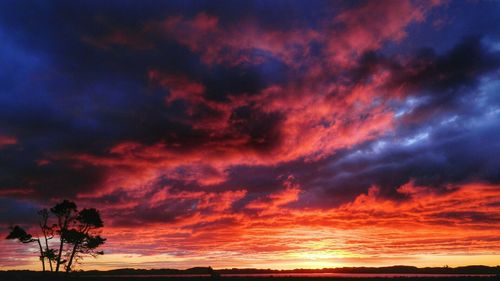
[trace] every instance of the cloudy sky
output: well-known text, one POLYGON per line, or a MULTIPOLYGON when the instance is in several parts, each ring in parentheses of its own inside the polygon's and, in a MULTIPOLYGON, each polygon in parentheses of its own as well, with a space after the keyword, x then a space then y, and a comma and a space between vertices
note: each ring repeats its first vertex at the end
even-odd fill
MULTIPOLYGON (((500 1, 166 1, 0 1, 0 228, 3 237, 11 224, 33 227, 37 210, 65 198, 75 201, 81 207, 97 207, 104 218, 105 256, 86 261, 81 268, 158 267, 185 268, 193 266, 283 268, 407 264, 421 266, 480 264, 495 265, 500 261, 500 21, 500 1)), ((1 239, 0 268, 39 268, 35 249, 1 239)))

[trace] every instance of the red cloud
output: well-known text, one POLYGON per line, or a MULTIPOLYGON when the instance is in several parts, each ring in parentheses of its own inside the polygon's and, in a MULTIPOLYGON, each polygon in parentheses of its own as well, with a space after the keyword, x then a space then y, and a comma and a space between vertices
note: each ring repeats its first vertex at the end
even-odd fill
POLYGON ((255 209, 259 210, 262 215, 268 214, 272 214, 279 211, 287 205, 291 203, 295 202, 299 199, 299 195, 301 191, 299 186, 293 182, 294 180, 292 176, 289 176, 287 180, 284 183, 285 189, 281 191, 269 195, 264 198, 260 198, 250 202, 246 206, 246 208, 251 209, 255 209))
POLYGON ((151 22, 145 26, 144 33, 162 33, 169 38, 173 39, 186 46, 192 51, 200 54, 203 61, 208 64, 224 64, 235 65, 246 62, 253 63, 260 63, 266 58, 261 55, 256 55, 255 50, 268 53, 279 58, 288 64, 298 66, 311 61, 311 51, 310 44, 314 42, 323 44, 327 47, 330 63, 334 64, 332 69, 351 65, 355 58, 367 50, 379 49, 385 41, 399 41, 406 35, 405 29, 410 23, 423 20, 428 10, 432 7, 438 5, 438 1, 426 3, 416 3, 410 0, 379 3, 370 1, 364 4, 348 9, 333 17, 332 21, 324 23, 319 30, 291 27, 287 30, 271 29, 265 29, 253 21, 245 21, 233 26, 222 25, 217 17, 203 12, 190 19, 179 16, 171 16, 160 22, 151 22))
POLYGON ((364 4, 349 10, 344 11, 334 18, 332 36, 327 41, 328 50, 334 62, 346 66, 352 65, 354 59, 365 51, 378 49, 387 41, 398 41, 404 38, 406 34, 405 29, 408 24, 417 21, 422 21, 427 10, 435 4, 431 3, 416 4, 414 1, 400 1, 399 0, 382 2, 374 1, 369 1, 364 4), (336 29, 337 25, 341 27, 336 29))
MULTIPOLYGON (((166 72, 151 68, 148 73, 150 83, 167 89, 166 106, 177 100, 185 101, 189 118, 180 121, 207 138, 197 138, 197 144, 187 147, 184 141, 164 140, 151 144, 125 141, 112 147, 109 155, 75 155, 69 156, 94 165, 101 165, 110 169, 107 191, 120 186, 134 188, 153 181, 160 174, 169 174, 174 178, 206 185, 224 182, 227 169, 239 165, 272 165, 302 158, 310 160, 322 158, 342 149, 376 138, 390 131, 394 125, 394 112, 390 105, 391 99, 396 95, 387 93, 386 85, 391 79, 391 72, 382 68, 374 72, 368 82, 355 84, 351 81, 331 80, 332 75, 356 67, 357 58, 364 52, 382 47, 385 42, 401 40, 405 35, 405 29, 409 23, 423 20, 427 12, 435 3, 417 3, 410 1, 393 1, 390 5, 370 2, 344 10, 330 21, 321 23, 316 29, 291 27, 287 29, 265 28, 254 21, 244 21, 237 25, 224 24, 215 16, 202 12, 191 18, 180 16, 171 16, 161 21, 152 21, 145 24, 142 31, 146 38, 164 37, 176 41, 198 54, 205 63, 237 65, 242 62, 261 63, 265 58, 253 51, 259 50, 280 59, 291 67, 301 67, 301 74, 287 84, 271 85, 254 94, 244 93, 229 94, 224 102, 206 98, 206 85, 182 74, 166 72), (321 62, 311 53, 310 44, 314 42, 324 45, 326 50, 321 62), (239 118, 236 112, 243 107, 254 113, 251 117, 239 118), (270 128, 260 128, 264 135, 252 135, 251 128, 264 125, 270 128), (181 177, 178 170, 184 171, 181 177)), ((121 36, 114 36, 113 44, 121 41, 127 44, 135 40, 125 40, 121 36)))
MULTIPOLYGON (((317 163, 343 149, 348 149, 388 134, 400 124, 394 104, 400 103, 413 91, 422 87, 446 88, 447 84, 490 68, 468 62, 457 63, 456 57, 472 53, 473 61, 488 60, 480 51, 472 52, 470 46, 443 59, 438 55, 420 58, 413 61, 398 57, 385 60, 367 52, 380 50, 387 42, 398 42, 404 39, 408 25, 423 21, 435 2, 401 1, 370 1, 350 6, 327 19, 312 25, 291 24, 286 27, 268 27, 251 18, 232 23, 205 12, 190 16, 175 16, 147 21, 134 31, 114 27, 106 36, 82 37, 84 42, 100 49, 99 54, 121 47, 133 54, 147 51, 162 52, 161 46, 166 41, 194 57, 196 73, 184 73, 191 65, 170 70, 170 65, 149 61, 143 64, 131 60, 147 79, 145 87, 160 87, 166 93, 163 104, 154 108, 167 116, 155 129, 169 128, 158 135, 151 131, 127 134, 127 138, 103 138, 106 146, 79 152, 80 143, 61 151, 50 149, 37 156, 35 178, 26 180, 28 188, 4 188, 0 195, 27 198, 51 185, 62 191, 61 185, 88 170, 79 182, 93 188, 76 188, 67 193, 87 205, 101 209, 106 222, 107 251, 120 254, 141 253, 143 258, 173 260, 182 267, 193 266, 193 262, 216 257, 232 266, 240 255, 248 259, 238 264, 264 264, 276 256, 283 257, 283 262, 300 260, 375 259, 381 254, 409 259, 425 254, 471 254, 480 255, 500 252, 498 233, 500 229, 499 186, 476 182, 438 189, 409 182, 393 190, 393 199, 388 198, 381 183, 358 195, 341 185, 327 188, 328 182, 307 181, 310 186, 299 186, 291 176, 281 185, 275 175, 287 174, 288 165, 317 163), (255 90, 242 90, 230 83, 220 94, 217 80, 205 83, 219 73, 208 73, 215 69, 256 72, 255 90), (338 206, 318 207, 307 200, 323 189, 335 190, 337 197, 349 192, 355 198, 338 206), (259 168, 266 168, 276 182, 246 186, 231 179, 242 167, 256 170, 246 182, 259 181, 259 168), (271 60, 284 64, 283 79, 273 80, 265 69, 271 60), (65 173, 53 168, 58 162, 64 169, 65 173), (43 171, 54 172, 47 179, 43 171)), ((15 137, 0 136, 0 149, 19 143, 15 137)), ((431 113, 411 114, 416 123, 426 120, 431 113)), ((12 252, 12 244, 0 243, 0 251, 12 252)), ((0 265, 12 266, 11 260, 0 259, 0 265)), ((312 165, 299 172, 309 173, 312 165)), ((19 251, 15 259, 25 254, 19 251)))
MULTIPOLYGON (((131 254, 139 252, 146 257, 155 258, 159 255, 168 253, 167 264, 154 264, 157 266, 190 266, 198 258, 215 257, 219 260, 227 260, 229 265, 238 262, 236 256, 242 256, 252 264, 259 264, 263 259, 280 264, 294 258, 295 264, 313 259, 317 261, 337 259, 343 263, 362 264, 371 259, 374 264, 381 264, 376 258, 382 251, 386 257, 395 257, 385 262, 390 263, 401 258, 411 260, 422 255, 429 257, 435 255, 483 255, 500 251, 497 234, 500 227, 500 213, 498 209, 500 190, 498 186, 475 183, 452 187, 445 193, 435 193, 430 187, 416 186, 411 182, 399 187, 398 192, 406 196, 407 200, 395 201, 380 196, 377 186, 352 201, 338 207, 322 209, 292 207, 287 205, 297 199, 300 189, 290 179, 285 182, 284 189, 254 201, 239 211, 233 207, 236 202, 245 198, 247 192, 243 189, 219 192, 203 191, 186 191, 178 192, 166 187, 152 196, 149 202, 140 203, 140 199, 135 199, 135 207, 125 206, 117 209, 108 204, 99 206, 108 225, 103 234, 109 239, 105 251, 117 254, 131 254), (162 223, 161 208, 185 203, 190 207, 189 212, 184 212, 177 219, 162 223), (121 218, 117 214, 127 215, 128 225, 134 219, 144 227, 121 227, 114 223, 121 218), (156 217, 142 216, 138 205, 149 208, 154 208, 156 217), (256 214, 255 208, 264 208, 256 214), (364 258, 356 262, 353 257, 364 258), (127 214, 131 211, 135 212, 133 216, 127 214)), ((10 250, 12 246, 4 241, 0 245, 1 250, 10 250)), ((19 252, 16 257, 24 257, 25 253, 19 252)), ((96 205, 96 200, 90 200, 89 204, 96 205)), ((37 261, 33 258, 29 262, 35 265, 37 261)), ((9 266, 9 261, 2 261, 3 265, 9 266)), ((103 260, 100 266, 109 267, 103 260)), ((140 265, 148 267, 147 262, 140 265)))
POLYGON ((263 57, 259 56, 254 57, 252 53, 255 49, 270 53, 283 59, 291 63, 297 55, 301 55, 297 48, 304 49, 308 43, 318 37, 318 32, 311 30, 293 30, 289 31, 269 30, 265 30, 252 23, 242 23, 238 26, 224 27, 220 25, 217 17, 209 15, 205 13, 200 13, 192 19, 186 19, 180 16, 170 17, 159 23, 150 23, 146 28, 146 32, 151 31, 162 32, 167 36, 176 40, 180 43, 187 46, 193 52, 200 53, 203 61, 208 64, 218 63, 216 64, 225 63, 235 65, 246 62, 254 63, 258 63, 262 61, 263 57))
POLYGON ((3 135, 0 135, 0 150, 3 147, 10 145, 13 145, 18 143, 17 139, 15 137, 3 135))
POLYGON ((180 75, 163 75, 156 70, 150 70, 148 74, 149 79, 170 90, 170 94, 166 100, 167 104, 180 99, 185 100, 191 103, 198 103, 204 100, 202 96, 206 88, 200 83, 195 82, 191 81, 185 77, 180 75))
POLYGON ((500 227, 500 213, 496 207, 500 193, 498 186, 471 184, 455 187, 445 194, 433 193, 428 187, 416 187, 410 182, 399 189, 401 193, 409 195, 408 200, 397 202, 380 197, 376 187, 352 201, 336 208, 324 209, 297 209, 284 206, 296 200, 301 189, 289 185, 283 190, 252 202, 241 212, 235 212, 229 206, 245 196, 245 190, 221 193, 201 192, 184 192, 176 194, 165 189, 165 200, 198 200, 197 211, 170 224, 157 224, 147 229, 130 231, 122 228, 108 228, 106 235, 110 237, 110 248, 124 253, 140 251, 152 255, 167 251, 174 254, 177 250, 188 253, 175 255, 171 258, 183 257, 190 261, 196 256, 216 256, 220 259, 233 259, 235 254, 258 260, 268 253, 272 257, 285 257, 290 254, 297 255, 301 261, 315 255, 343 259, 351 256, 376 257, 383 251, 386 256, 408 257, 433 254, 447 255, 474 254, 479 255, 499 251, 497 232, 500 227), (112 241, 129 241, 124 244, 112 241), (263 210, 256 214, 255 209, 263 210), (160 240, 164 243, 152 243, 160 240), (259 253, 256 258, 252 253, 259 253))

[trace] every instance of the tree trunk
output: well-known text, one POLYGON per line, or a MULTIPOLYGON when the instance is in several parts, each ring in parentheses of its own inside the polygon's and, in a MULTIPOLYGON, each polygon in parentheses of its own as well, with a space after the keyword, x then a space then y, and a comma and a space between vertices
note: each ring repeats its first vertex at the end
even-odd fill
POLYGON ((40 259, 42 263, 42 267, 44 273, 45 271, 44 254, 43 250, 40 240, 41 239, 36 239, 37 242, 39 246, 40 252, 40 259))
MULTIPOLYGON (((46 228, 46 219, 44 224, 43 225, 40 221, 39 225, 43 233, 45 242, 45 250, 47 254, 49 251, 47 235, 46 228)), ((47 257, 47 259, 49 263, 50 267, 50 270, 52 273, 53 269, 51 259, 50 257, 47 257)))
POLYGON ((71 266, 75 255, 78 244, 79 243, 75 243, 73 249, 68 263, 66 268, 66 272, 69 272, 71 270, 71 266))
POLYGON ((60 243, 58 255, 56 263, 56 272, 59 272, 60 265, 61 263, 61 259, 63 247, 64 242, 62 241, 64 240, 63 238, 64 234, 63 234, 67 229, 67 225, 69 217, 65 217, 64 221, 63 226, 60 230, 60 243))
MULTIPOLYGON (((45 233, 44 231, 45 242, 46 250, 47 254, 49 251, 48 243, 46 234, 45 233)), ((53 270, 52 263, 50 258, 47 258, 50 266, 50 271, 53 272, 53 270)))
POLYGON ((63 242, 64 244, 63 239, 61 234, 60 240, 60 244, 57 258, 56 265, 56 270, 54 271, 59 272, 59 270, 61 262, 61 258, 63 247, 63 242))

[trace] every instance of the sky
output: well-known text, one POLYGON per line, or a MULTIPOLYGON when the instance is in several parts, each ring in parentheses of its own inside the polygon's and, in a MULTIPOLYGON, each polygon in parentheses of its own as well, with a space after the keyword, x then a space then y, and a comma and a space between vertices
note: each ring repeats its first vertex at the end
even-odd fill
MULTIPOLYGON (((0 230, 3 237, 11 225, 19 224, 36 234, 36 211, 67 198, 82 207, 99 208, 105 224, 102 235, 107 238, 103 257, 85 259, 81 269, 144 268, 188 268, 193 266, 278 268, 321 268, 325 267, 407 265, 423 266, 500 265, 500 48, 500 1, 256 1, 0 1, 0 230)), ((29 246, 0 239, 0 269, 39 269, 36 245, 29 246)))

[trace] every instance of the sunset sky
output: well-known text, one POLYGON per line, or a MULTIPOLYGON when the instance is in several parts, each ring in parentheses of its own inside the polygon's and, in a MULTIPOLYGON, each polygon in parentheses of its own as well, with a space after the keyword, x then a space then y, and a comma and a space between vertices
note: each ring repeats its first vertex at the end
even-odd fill
POLYGON ((84 259, 82 269, 143 268, 187 268, 195 266, 275 268, 279 269, 354 266, 414 265, 419 266, 500 265, 500 1, 266 1, 6 1, 0 1, 0 236, 0 269, 40 269, 36 245, 27 246, 5 239, 10 225, 18 224, 36 233, 36 211, 67 198, 81 206, 100 209, 104 222, 105 256, 84 259))

